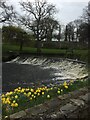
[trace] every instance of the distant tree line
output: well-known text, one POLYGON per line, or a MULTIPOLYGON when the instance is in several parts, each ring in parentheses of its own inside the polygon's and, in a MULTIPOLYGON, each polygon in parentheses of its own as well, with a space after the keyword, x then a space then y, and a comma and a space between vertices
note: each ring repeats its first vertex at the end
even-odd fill
POLYGON ((89 40, 89 34, 90 20, 90 3, 89 1, 88 6, 86 6, 86 7, 83 11, 83 15, 80 17, 82 18, 80 18, 68 23, 66 26, 65 31, 65 41, 76 41, 80 43, 81 44, 88 44, 89 40))
POLYGON ((22 48, 25 43, 28 43, 28 41, 35 41, 35 47, 37 47, 37 53, 40 53, 41 51, 41 47, 43 47, 42 41, 49 46, 49 48, 53 46, 54 47, 53 43, 52 45, 52 40, 55 39, 59 45, 63 37, 63 41, 72 42, 76 42, 79 44, 86 45, 88 44, 89 36, 88 30, 88 26, 90 26, 90 1, 84 10, 83 15, 78 19, 70 22, 66 25, 64 30, 62 32, 62 25, 55 19, 54 18, 54 13, 55 15, 57 10, 56 7, 54 5, 49 3, 45 0, 42 1, 36 0, 33 2, 28 1, 26 2, 20 2, 20 5, 22 9, 22 14, 20 14, 13 9, 15 8, 11 5, 8 5, 8 2, 5 0, 1 0, 0 3, 0 11, 1 9, 0 16, 0 23, 4 25, 2 28, 3 34, 3 42, 18 43, 20 46, 20 51, 22 51, 22 48))

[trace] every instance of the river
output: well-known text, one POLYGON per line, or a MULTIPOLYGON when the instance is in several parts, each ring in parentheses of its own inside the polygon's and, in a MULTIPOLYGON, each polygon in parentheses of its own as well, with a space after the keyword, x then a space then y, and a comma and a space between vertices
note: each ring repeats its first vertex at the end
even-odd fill
POLYGON ((17 87, 21 86, 22 87, 37 87, 43 85, 52 86, 57 84, 58 85, 64 81, 68 81, 72 79, 74 80, 79 79, 80 79, 84 78, 88 76, 86 66, 85 64, 77 62, 78 61, 67 60, 69 59, 52 58, 34 57, 22 58, 24 57, 17 57, 17 58, 11 61, 5 62, 7 63, 2 63, 2 83, 3 87, 2 91, 4 92, 12 90, 17 87))

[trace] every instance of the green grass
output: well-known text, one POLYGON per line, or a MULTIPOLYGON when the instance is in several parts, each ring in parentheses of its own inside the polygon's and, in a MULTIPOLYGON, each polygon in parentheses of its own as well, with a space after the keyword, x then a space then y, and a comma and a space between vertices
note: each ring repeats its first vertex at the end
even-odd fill
MULTIPOLYGON (((18 51, 19 53, 19 46, 17 45, 12 45, 4 44, 2 47, 3 53, 9 51, 18 51)), ((54 54, 65 53, 66 51, 67 50, 55 49, 41 49, 42 54, 43 53, 50 54, 54 54)), ((22 52, 31 53, 36 53, 37 52, 37 48, 25 47, 23 47, 22 52)))
MULTIPOLYGON (((55 86, 51 88, 47 88, 44 90, 41 89, 40 93, 39 91, 40 95, 41 96, 37 96, 37 94, 35 99, 34 97, 31 101, 30 98, 32 96, 26 97, 28 96, 24 95, 24 93, 29 94, 27 93, 31 91, 30 90, 29 88, 29 91, 20 92, 20 93, 16 91, 15 93, 14 91, 12 95, 4 96, 5 100, 7 98, 11 98, 11 102, 13 102, 15 100, 18 104, 20 106, 16 107, 11 107, 11 106, 7 104, 3 104, 3 108, 2 113, 3 113, 3 117, 8 116, 13 113, 17 112, 21 110, 24 110, 28 108, 33 107, 37 105, 45 102, 50 100, 51 99, 56 97, 60 95, 67 94, 72 91, 76 90, 80 90, 78 89, 88 86, 90 86, 90 82, 87 81, 89 80, 85 80, 81 81, 80 80, 76 81, 72 82, 74 83, 69 82, 68 87, 69 88, 65 88, 63 84, 59 86, 55 86), (18 95, 18 99, 15 99, 15 96, 18 95), (51 96, 49 97, 51 98, 47 98, 47 95, 51 96), (46 94, 42 95, 42 93, 43 92, 46 94), (56 92, 59 91, 60 91, 60 93, 56 92), (61 91, 62 90, 64 91, 61 91)), ((30 92, 33 94, 30 95, 34 94, 36 89, 34 89, 34 92, 30 92)), ((24 89, 26 90, 26 88, 24 89)), ((22 90, 21 88, 20 90, 22 90)))
MULTIPOLYGON (((72 53, 66 53, 66 49, 48 49, 42 48, 41 51, 42 54, 45 55, 53 55, 51 56, 55 55, 59 55, 58 56, 66 58, 79 59, 79 60, 87 62, 88 60, 88 50, 78 50, 74 49, 73 51, 73 55, 72 53)), ((18 53, 19 53, 19 46, 17 45, 3 44, 2 48, 3 58, 7 52, 8 54, 8 51, 12 51, 18 53)), ((28 54, 26 53, 31 54, 37 54, 37 48, 25 47, 23 47, 22 52, 24 54, 28 54)))

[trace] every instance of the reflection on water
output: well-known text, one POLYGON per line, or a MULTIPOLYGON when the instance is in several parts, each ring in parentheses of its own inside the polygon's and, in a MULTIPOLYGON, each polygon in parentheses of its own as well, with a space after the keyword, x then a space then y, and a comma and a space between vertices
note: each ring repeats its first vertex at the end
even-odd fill
POLYGON ((30 86, 28 87, 37 86, 35 87, 43 85, 42 84, 50 86, 51 85, 59 84, 65 80, 69 80, 74 79, 72 80, 80 79, 84 78, 88 76, 85 64, 76 62, 77 61, 73 61, 65 59, 65 60, 58 58, 53 58, 35 57, 17 57, 17 58, 9 62, 5 63, 4 62, 2 66, 3 76, 3 91, 7 91, 15 88, 19 86, 24 87, 30 86))

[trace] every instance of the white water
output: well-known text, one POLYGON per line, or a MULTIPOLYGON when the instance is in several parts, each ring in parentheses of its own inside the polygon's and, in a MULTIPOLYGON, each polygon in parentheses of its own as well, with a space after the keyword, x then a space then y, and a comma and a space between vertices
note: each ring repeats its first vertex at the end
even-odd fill
POLYGON ((40 57, 34 57, 22 58, 18 57, 16 58, 11 61, 10 61, 6 63, 10 63, 25 64, 38 65, 43 69, 41 70, 46 69, 54 69, 55 71, 51 73, 51 76, 53 76, 52 80, 57 80, 57 81, 61 80, 59 81, 64 80, 68 80, 66 79, 71 80, 82 79, 88 76, 88 71, 87 73, 86 65, 82 63, 79 63, 76 61, 65 59, 65 60, 57 58, 57 59, 48 58, 40 57))

